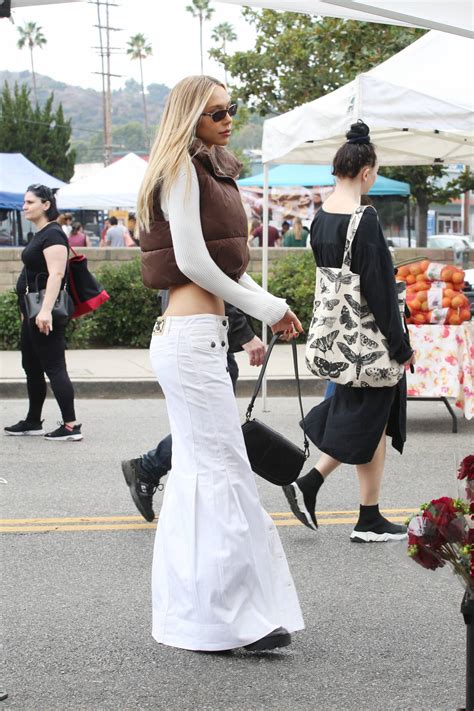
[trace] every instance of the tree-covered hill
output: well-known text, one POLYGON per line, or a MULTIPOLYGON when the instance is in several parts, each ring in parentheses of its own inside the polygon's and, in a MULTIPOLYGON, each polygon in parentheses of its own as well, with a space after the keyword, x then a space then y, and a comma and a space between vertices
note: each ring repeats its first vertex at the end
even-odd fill
MULTIPOLYGON (((38 99, 40 106, 44 104, 52 92, 54 93, 54 106, 62 104, 65 117, 72 120, 72 140, 77 149, 79 161, 92 161, 101 159, 101 150, 103 124, 102 101, 102 93, 93 89, 87 89, 57 81, 41 74, 36 75, 38 99)), ((143 107, 139 83, 130 78, 122 89, 112 91, 112 120, 114 131, 113 143, 117 145, 117 153, 131 151, 147 151, 142 129, 143 123, 143 107), (114 135, 119 130, 119 139, 114 135)), ((157 125, 170 89, 164 85, 155 83, 147 86, 147 104, 150 123, 152 127, 157 125)), ((12 90, 15 82, 32 87, 32 74, 28 71, 18 72, 0 71, 0 85, 7 81, 12 90)))

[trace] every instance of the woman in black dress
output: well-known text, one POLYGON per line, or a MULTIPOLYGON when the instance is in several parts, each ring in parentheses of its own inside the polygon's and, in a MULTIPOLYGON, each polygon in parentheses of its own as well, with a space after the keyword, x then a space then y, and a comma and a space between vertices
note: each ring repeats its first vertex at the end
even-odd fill
MULTIPOLYGON (((378 504, 385 459, 386 435, 391 437, 393 445, 401 454, 406 437, 406 377, 393 387, 354 388, 336 385, 333 396, 314 407, 307 417, 307 434, 322 453, 315 467, 284 490, 292 511, 305 525, 314 530, 318 527, 315 512, 317 494, 326 477, 342 463, 356 464, 360 490, 360 512, 358 521, 351 535, 351 541, 361 542, 397 540, 406 537, 406 527, 391 523, 381 515, 378 504)), ((341 267, 350 216, 360 204, 361 196, 369 191, 375 181, 377 173, 377 157, 365 123, 358 121, 346 135, 347 141, 336 153, 333 164, 333 174, 337 177, 335 190, 315 216, 311 229, 311 242, 316 264, 322 267, 341 267)), ((390 357, 407 368, 413 363, 414 356, 400 315, 395 284, 393 263, 374 208, 370 207, 365 210, 353 243, 351 270, 360 275, 361 291, 369 305, 378 327, 388 341, 390 357)))
POLYGON ((37 231, 22 253, 23 269, 20 274, 16 286, 22 318, 21 338, 22 365, 26 374, 29 408, 25 419, 3 429, 6 434, 12 436, 45 436, 46 440, 59 442, 82 440, 81 425, 77 423, 74 406, 74 390, 67 371, 65 357, 65 326, 53 321, 52 310, 59 293, 65 283, 69 247, 66 235, 56 220, 59 215, 53 191, 45 185, 36 184, 28 187, 24 202, 24 213, 26 218, 35 225, 37 231), (59 423, 59 427, 51 432, 44 434, 41 416, 46 393, 45 373, 49 378, 52 389, 61 411, 63 422, 59 423), (28 320, 25 307, 25 292, 35 292, 37 288, 46 290, 41 309, 35 319, 28 320))

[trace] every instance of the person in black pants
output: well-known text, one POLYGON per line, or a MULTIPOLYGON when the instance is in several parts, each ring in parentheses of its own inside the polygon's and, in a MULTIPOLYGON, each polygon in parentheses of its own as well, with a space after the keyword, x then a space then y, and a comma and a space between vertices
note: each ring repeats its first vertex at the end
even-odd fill
MULTIPOLYGON (((153 496, 157 488, 162 489, 161 479, 166 475, 171 468, 172 450, 172 439, 170 433, 153 449, 139 457, 134 459, 121 461, 122 471, 134 502, 141 515, 148 521, 153 521, 155 516, 153 509, 153 496)), ((239 351, 246 350, 251 365, 259 366, 263 363, 265 352, 265 346, 252 330, 244 313, 232 305, 225 303, 225 311, 228 321, 228 335, 229 349, 227 355, 227 366, 235 394, 239 370, 234 354, 239 351)), ((162 312, 166 310, 167 301, 166 292, 161 292, 162 304, 162 312)))
POLYGON ((60 408, 63 421, 57 429, 45 435, 45 439, 52 441, 73 441, 82 439, 81 425, 76 422, 73 387, 68 374, 65 359, 65 326, 53 322, 52 309, 60 291, 65 285, 67 279, 68 241, 66 235, 55 219, 59 216, 53 191, 45 185, 30 185, 25 195, 24 208, 25 217, 35 225, 37 231, 22 253, 23 269, 18 279, 16 288, 22 317, 21 338, 22 366, 26 373, 29 408, 25 420, 4 428, 5 434, 13 436, 44 435, 41 417, 46 391, 45 373, 49 378, 54 395, 60 408), (28 319, 25 307, 25 293, 46 289, 41 309, 35 319, 28 319))

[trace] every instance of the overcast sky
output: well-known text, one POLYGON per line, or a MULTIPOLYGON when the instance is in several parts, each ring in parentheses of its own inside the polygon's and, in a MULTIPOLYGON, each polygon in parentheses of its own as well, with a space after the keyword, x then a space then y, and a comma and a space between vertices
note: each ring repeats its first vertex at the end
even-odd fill
MULTIPOLYGON (((48 43, 43 48, 34 50, 35 71, 54 79, 79 86, 101 89, 101 77, 93 72, 100 71, 100 58, 93 47, 99 46, 96 4, 84 2, 73 2, 58 5, 16 9, 12 12, 15 24, 0 18, 0 43, 1 51, 0 68, 12 71, 30 70, 29 49, 17 50, 18 27, 26 21, 33 21, 40 25, 48 43)), ((145 84, 155 82, 172 86, 184 76, 200 73, 199 34, 199 21, 184 9, 190 0, 117 0, 118 7, 110 7, 110 25, 122 29, 112 33, 111 44, 124 50, 131 35, 141 32, 146 36, 153 48, 153 55, 144 62, 145 84)), ((241 18, 239 7, 212 1, 215 11, 210 21, 205 23, 204 44, 207 49, 215 45, 210 39, 213 27, 225 20, 233 25, 239 39, 230 45, 231 50, 252 48, 254 34, 252 27, 241 18)), ((112 57, 112 72, 124 76, 112 79, 112 88, 119 88, 127 78, 132 77, 139 81, 139 61, 132 62, 124 54, 112 57)), ((223 70, 205 54, 204 71, 223 78, 223 70)))

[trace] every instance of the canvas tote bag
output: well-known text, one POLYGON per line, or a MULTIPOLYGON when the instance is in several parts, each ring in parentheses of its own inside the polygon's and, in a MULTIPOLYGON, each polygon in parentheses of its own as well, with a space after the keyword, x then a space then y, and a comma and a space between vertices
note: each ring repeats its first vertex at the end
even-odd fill
MULTIPOLYGON (((317 267, 313 316, 308 335, 305 354, 306 366, 316 377, 350 387, 389 387, 397 384, 405 372, 405 367, 389 357, 387 341, 379 329, 360 288, 360 276, 351 271, 352 244, 365 209, 374 209, 370 206, 358 207, 352 215, 348 226, 342 268, 317 267)), ((403 315, 405 287, 404 282, 396 282, 400 310, 403 315)))

